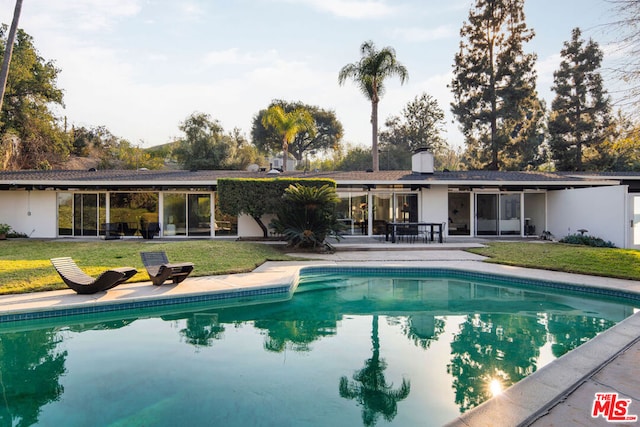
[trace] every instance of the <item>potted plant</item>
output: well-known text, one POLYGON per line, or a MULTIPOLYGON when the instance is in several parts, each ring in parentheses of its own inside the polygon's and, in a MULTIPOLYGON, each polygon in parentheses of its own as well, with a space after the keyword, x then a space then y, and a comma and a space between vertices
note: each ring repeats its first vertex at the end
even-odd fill
POLYGON ((12 229, 10 225, 2 223, 0 223, 0 240, 5 240, 7 235, 12 229))

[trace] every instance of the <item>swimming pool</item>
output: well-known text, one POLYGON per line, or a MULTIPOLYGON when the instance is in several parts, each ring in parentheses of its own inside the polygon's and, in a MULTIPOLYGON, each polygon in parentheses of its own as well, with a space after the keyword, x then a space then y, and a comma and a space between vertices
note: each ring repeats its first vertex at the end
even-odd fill
POLYGON ((346 269, 304 269, 295 297, 290 300, 240 307, 211 307, 211 303, 163 307, 26 322, 10 322, 0 325, 0 367, 3 403, 0 407, 0 424, 51 425, 236 425, 320 425, 343 426, 366 425, 441 425, 491 396, 491 390, 510 385, 635 312, 640 303, 601 295, 581 295, 545 282, 549 289, 531 287, 531 283, 512 283, 500 278, 454 274, 449 271, 346 269))

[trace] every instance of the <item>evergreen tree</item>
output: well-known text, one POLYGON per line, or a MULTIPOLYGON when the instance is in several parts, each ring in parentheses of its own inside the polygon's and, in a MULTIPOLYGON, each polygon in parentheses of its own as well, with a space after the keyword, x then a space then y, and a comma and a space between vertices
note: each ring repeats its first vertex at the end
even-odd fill
POLYGON ((393 116, 388 118, 385 123, 386 129, 380 133, 380 144, 383 149, 395 146, 410 153, 419 149, 427 149, 435 153, 446 147, 447 143, 441 135, 444 131, 444 113, 438 104, 437 100, 427 93, 417 96, 403 108, 401 116, 393 116))
POLYGON ((451 87, 454 95, 452 111, 460 123, 467 147, 467 157, 470 168, 503 169, 521 169, 537 161, 544 111, 544 107, 538 97, 535 85, 537 75, 534 68, 537 55, 523 52, 523 45, 534 37, 534 31, 527 28, 523 9, 525 0, 477 0, 460 32, 463 39, 460 44, 460 51, 455 55, 454 76, 451 87))
POLYGON ((561 54, 562 60, 559 68, 554 74, 554 84, 552 88, 556 95, 552 103, 552 109, 548 124, 550 151, 558 170, 580 170, 597 167, 597 162, 584 162, 584 150, 588 148, 595 149, 605 141, 607 130, 611 120, 610 113, 610 101, 603 87, 603 81, 599 70, 603 55, 597 43, 592 40, 586 41, 581 38, 580 28, 574 28, 571 41, 565 42, 561 54))
POLYGON ((380 132, 380 170, 411 170, 412 154, 419 149, 426 149, 432 152, 436 157, 447 148, 447 143, 441 135, 444 131, 444 112, 439 106, 437 100, 427 93, 422 93, 406 104, 400 116, 391 116, 385 122, 386 129, 380 132))

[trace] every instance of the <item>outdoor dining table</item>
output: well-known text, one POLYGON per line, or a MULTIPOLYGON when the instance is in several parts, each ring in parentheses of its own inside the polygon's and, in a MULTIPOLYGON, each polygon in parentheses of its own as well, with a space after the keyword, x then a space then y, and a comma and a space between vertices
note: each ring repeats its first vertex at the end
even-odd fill
POLYGON ((410 229, 415 227, 416 235, 420 228, 421 227, 430 227, 430 235, 429 237, 430 241, 434 241, 434 231, 437 227, 438 233, 438 242, 443 243, 443 223, 423 222, 388 222, 386 225, 386 233, 385 240, 389 242, 389 237, 391 237, 391 242, 395 244, 399 226, 400 227, 410 229))

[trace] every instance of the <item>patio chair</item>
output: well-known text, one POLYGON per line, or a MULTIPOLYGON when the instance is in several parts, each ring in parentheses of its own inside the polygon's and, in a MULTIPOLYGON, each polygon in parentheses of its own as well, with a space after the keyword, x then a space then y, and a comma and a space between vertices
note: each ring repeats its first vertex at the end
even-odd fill
POLYGON ((144 265, 154 285, 161 285, 167 280, 171 279, 174 284, 182 282, 190 274, 194 267, 194 264, 190 262, 174 263, 169 263, 166 253, 162 251, 155 252, 141 252, 140 254, 144 265))
POLYGON ((59 257, 50 259, 52 264, 66 285, 75 291, 79 294, 91 294, 110 289, 122 283, 130 278, 138 272, 134 267, 123 267, 107 270, 102 273, 96 278, 88 275, 78 267, 71 257, 59 257))
POLYGON ((153 237, 159 234, 160 230, 160 224, 157 222, 151 222, 147 223, 141 224, 141 227, 140 232, 144 239, 153 239, 153 237))

